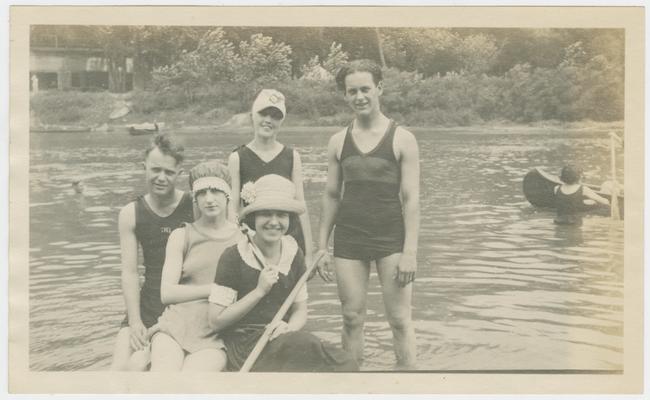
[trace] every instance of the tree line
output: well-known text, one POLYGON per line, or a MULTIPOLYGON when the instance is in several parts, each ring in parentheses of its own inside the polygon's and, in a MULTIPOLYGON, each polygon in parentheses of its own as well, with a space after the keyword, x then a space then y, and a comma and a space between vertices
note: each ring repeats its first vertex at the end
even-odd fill
MULTIPOLYGON (((623 119, 624 47, 624 31, 619 29, 410 28, 258 27, 92 26, 37 26, 31 27, 31 45, 35 47, 81 47, 102 49, 109 66, 109 77, 113 72, 126 69, 127 58, 133 59, 133 85, 136 91, 142 91, 140 109, 153 112, 155 108, 196 107, 197 103, 212 100, 228 113, 247 110, 252 93, 261 86, 274 84, 299 97, 294 107, 305 117, 319 118, 325 122, 341 112, 340 96, 330 79, 342 62, 355 58, 371 58, 385 65, 388 76, 385 106, 411 123, 467 124, 498 119, 529 122, 543 119, 574 120, 586 119, 611 121, 623 119), (163 99, 151 99, 150 93, 164 95, 163 99), (318 106, 318 111, 306 110, 308 104, 318 106)), ((123 82, 109 78, 110 89, 116 93, 124 90, 123 82)))

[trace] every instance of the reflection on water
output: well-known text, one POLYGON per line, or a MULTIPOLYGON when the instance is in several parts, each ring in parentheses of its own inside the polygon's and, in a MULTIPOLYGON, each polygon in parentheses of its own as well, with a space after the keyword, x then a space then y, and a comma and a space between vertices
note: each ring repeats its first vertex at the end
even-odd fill
MULTIPOLYGON (((554 225, 552 212, 532 208, 521 192, 522 177, 534 165, 559 169, 566 161, 580 161, 588 181, 599 183, 607 178, 609 162, 606 135, 553 133, 539 135, 506 133, 416 131, 422 156, 421 225, 418 278, 415 284, 413 311, 421 368, 434 370, 565 369, 621 370, 623 361, 623 222, 613 222, 604 217, 588 216, 581 229, 554 225)), ((120 284, 120 256, 116 221, 119 208, 139 195, 143 184, 142 151, 150 138, 111 134, 32 134, 30 179, 30 365, 33 370, 94 370, 108 368, 114 337, 124 313, 120 284), (70 182, 80 179, 86 184, 84 194, 75 194, 70 182)), ((325 147, 330 132, 295 131, 283 133, 282 141, 296 147, 302 153, 307 199, 315 234, 326 173, 325 147)), ((377 277, 372 274, 366 328, 366 370, 391 369, 394 362, 391 333, 386 322, 377 277)), ((339 343, 341 320, 336 287, 316 279, 310 282, 310 317, 307 328, 324 339, 339 343)), ((229 151, 249 138, 232 134, 205 134, 183 134, 187 150, 187 167, 209 158, 225 160, 229 151)), ((187 188, 187 178, 181 178, 181 188, 187 188)), ((623 166, 622 154, 616 165, 623 166)))

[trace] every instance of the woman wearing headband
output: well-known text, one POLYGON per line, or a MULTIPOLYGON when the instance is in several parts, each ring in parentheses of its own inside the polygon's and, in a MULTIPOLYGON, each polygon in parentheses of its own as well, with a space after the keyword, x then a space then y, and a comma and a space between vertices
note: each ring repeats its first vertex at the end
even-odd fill
POLYGON ((237 242, 242 236, 238 226, 227 219, 227 213, 230 190, 227 167, 215 162, 199 164, 190 171, 190 187, 199 214, 195 221, 173 231, 168 241, 162 275, 161 288, 161 300, 167 307, 160 317, 152 340, 151 357, 151 371, 162 371, 194 370, 199 371, 220 371, 225 367, 226 359, 222 341, 208 325, 208 298, 217 267, 217 263, 223 250, 237 242))

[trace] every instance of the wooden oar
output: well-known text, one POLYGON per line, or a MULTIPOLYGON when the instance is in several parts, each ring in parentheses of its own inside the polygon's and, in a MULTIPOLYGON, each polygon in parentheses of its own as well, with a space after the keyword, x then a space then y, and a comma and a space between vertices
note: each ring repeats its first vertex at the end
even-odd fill
POLYGON ((621 139, 613 132, 609 132, 610 140, 610 147, 611 169, 612 179, 613 181, 610 206, 610 215, 612 220, 620 220, 620 213, 618 203, 618 184, 616 176, 616 157, 615 150, 616 142, 621 142, 621 139))
POLYGON ((255 259, 260 265, 261 269, 266 269, 266 264, 264 255, 254 242, 250 234, 250 229, 245 223, 240 225, 242 233, 246 235, 248 242, 250 245, 255 259))
POLYGON ((313 261, 298 281, 272 320, 267 326, 264 332, 247 358, 240 370, 240 372, 249 372, 269 340, 272 332, 272 328, 276 326, 284 317, 293 303, 299 291, 306 282, 310 274, 320 260, 325 254, 325 252, 321 252, 313 261))

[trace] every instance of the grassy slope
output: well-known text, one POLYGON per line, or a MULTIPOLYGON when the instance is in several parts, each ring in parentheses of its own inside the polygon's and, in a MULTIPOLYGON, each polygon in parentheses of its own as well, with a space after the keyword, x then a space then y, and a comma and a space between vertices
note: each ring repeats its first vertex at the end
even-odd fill
MULTIPOLYGON (((123 95, 102 92, 94 93, 48 91, 32 95, 30 102, 31 110, 31 127, 54 126, 95 127, 105 124, 120 126, 145 122, 164 122, 166 126, 178 128, 197 126, 217 126, 226 122, 233 115, 229 110, 215 109, 206 112, 196 109, 152 110, 146 113, 134 111, 119 119, 108 120, 112 111, 127 104, 132 100, 129 94, 123 95)), ((623 126, 623 121, 605 122, 584 121, 574 122, 550 121, 538 121, 524 126, 529 130, 545 130, 555 128, 578 130, 620 130, 623 126)), ((288 115, 285 126, 307 127, 312 126, 343 126, 351 119, 350 113, 341 113, 328 117, 319 117, 316 121, 299 115, 288 115)), ((522 125, 511 121, 490 121, 479 125, 489 130, 498 130, 521 129, 522 125)), ((468 129, 467 127, 444 126, 443 129, 456 130, 468 129)), ((408 121, 397 121, 409 126, 408 121)), ((430 124, 427 128, 434 127, 430 124)))

